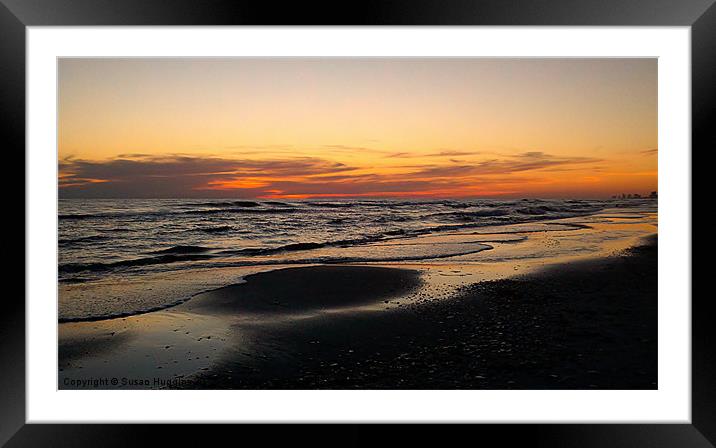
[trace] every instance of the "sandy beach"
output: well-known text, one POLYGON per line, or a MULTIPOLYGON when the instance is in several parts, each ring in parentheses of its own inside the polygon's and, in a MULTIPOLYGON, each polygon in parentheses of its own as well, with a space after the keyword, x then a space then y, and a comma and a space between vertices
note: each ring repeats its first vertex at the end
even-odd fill
POLYGON ((136 316, 92 322, 65 323, 59 326, 59 388, 324 389, 657 389, 657 244, 655 235, 627 249, 605 256, 548 265, 502 279, 473 282, 458 270, 438 271, 449 280, 451 272, 461 281, 437 283, 422 268, 342 265, 285 268, 246 276, 243 282, 203 293, 176 307, 136 316))
MULTIPOLYGON (((260 343, 249 363, 239 355, 227 359, 187 384, 193 388, 221 388, 334 389, 357 388, 380 389, 655 389, 657 384, 656 279, 656 242, 630 250, 617 257, 555 268, 523 279, 484 282, 468 287, 454 300, 420 302, 380 313, 347 313, 329 318, 275 323, 271 338, 260 343)), ((329 286, 335 273, 319 268, 303 268, 329 286)), ((408 272, 396 270, 393 281, 408 286, 408 272)), ((222 303, 224 294, 219 293, 205 298, 208 303, 222 303)), ((361 268, 341 267, 343 276, 361 268)), ((264 285, 271 284, 271 273, 263 277, 264 285)), ((299 298, 303 291, 298 287, 293 293, 299 298)), ((280 274, 301 276, 300 271, 280 274)))

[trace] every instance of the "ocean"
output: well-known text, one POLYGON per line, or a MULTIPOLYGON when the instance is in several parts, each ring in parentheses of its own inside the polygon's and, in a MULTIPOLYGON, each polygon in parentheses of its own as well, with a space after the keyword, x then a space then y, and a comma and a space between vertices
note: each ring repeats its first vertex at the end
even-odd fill
POLYGON ((538 200, 303 200, 299 201, 243 200, 158 199, 154 200, 60 199, 58 213, 58 278, 60 286, 59 321, 88 320, 129 315, 159 309, 178 303, 203 290, 242 280, 234 269, 243 267, 268 268, 325 263, 403 262, 441 259, 479 252, 491 247, 486 244, 399 244, 424 237, 489 226, 504 226, 590 215, 605 209, 655 204, 648 200, 538 200))

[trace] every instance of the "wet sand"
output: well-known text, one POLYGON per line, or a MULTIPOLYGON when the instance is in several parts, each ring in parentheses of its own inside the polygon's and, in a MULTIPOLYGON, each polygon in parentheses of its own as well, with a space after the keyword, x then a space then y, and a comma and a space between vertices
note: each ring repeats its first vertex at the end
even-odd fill
POLYGON ((657 385, 657 319, 656 242, 654 238, 650 243, 609 258, 582 262, 550 269, 518 279, 483 282, 464 288, 459 296, 451 300, 427 300, 383 311, 335 314, 321 318, 274 322, 250 353, 237 352, 224 358, 211 369, 193 378, 185 386, 189 388, 314 389, 654 389, 657 385))
MULTIPOLYGON (((655 236, 637 247, 615 251, 612 255, 530 269, 499 280, 472 281, 477 275, 486 278, 485 265, 475 265, 471 275, 448 269, 337 265, 287 268, 245 276, 245 282, 200 294, 180 306, 136 316, 93 322, 66 323, 59 326, 59 388, 314 389, 655 389, 657 384, 657 249, 655 236)), ((546 237, 538 243, 549 248, 552 240, 546 237)))
MULTIPOLYGON (((308 319, 350 314, 416 290, 421 286, 420 273, 416 270, 366 266, 314 266, 301 268, 287 268, 247 276, 244 283, 229 286, 198 295, 188 302, 165 310, 128 317, 99 321, 62 323, 59 327, 59 389, 111 388, 153 388, 176 387, 187 382, 192 375, 216 369, 227 358, 249 366, 253 360, 261 358, 274 333, 287 323, 298 323, 308 319)), ((231 381, 233 371, 228 368, 221 372, 226 381, 231 381)), ((287 351, 292 350, 290 341, 283 341, 287 351)))

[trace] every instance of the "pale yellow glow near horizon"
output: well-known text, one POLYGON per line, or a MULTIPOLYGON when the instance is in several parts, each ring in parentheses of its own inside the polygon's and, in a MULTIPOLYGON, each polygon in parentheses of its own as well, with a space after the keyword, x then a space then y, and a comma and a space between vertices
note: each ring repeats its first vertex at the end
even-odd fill
MULTIPOLYGON (((238 195, 311 197, 331 194, 328 185, 315 193, 317 182, 335 185, 337 194, 388 196, 554 195, 596 196, 657 190, 657 59, 620 59, 330 58, 196 59, 61 59, 59 63, 59 155, 62 173, 70 178, 62 189, 81 188, 83 176, 101 174, 107 178, 88 178, 84 181, 107 188, 121 184, 110 168, 100 171, 100 164, 127 159, 142 167, 140 162, 181 156, 206 160, 221 159, 236 174, 235 178, 208 179, 215 172, 197 173, 208 178, 204 184, 192 182, 186 194, 227 190, 238 195), (332 177, 333 171, 262 173, 260 182, 239 169, 247 161, 290 161, 317 160, 340 164, 341 178, 332 177), (384 182, 387 189, 367 188, 365 182, 384 182), (92 171, 71 161, 93 162, 92 171)), ((141 172, 155 180, 168 172, 154 175, 149 168, 141 172)), ((174 186, 164 194, 182 195, 181 187, 174 186)))

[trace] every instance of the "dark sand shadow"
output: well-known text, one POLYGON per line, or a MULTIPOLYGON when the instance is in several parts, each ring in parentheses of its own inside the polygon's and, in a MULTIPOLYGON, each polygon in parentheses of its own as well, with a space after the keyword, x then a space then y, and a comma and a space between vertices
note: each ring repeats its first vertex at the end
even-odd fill
POLYGON ((418 271, 380 267, 360 266, 315 266, 283 269, 246 276, 246 283, 233 285, 198 295, 184 304, 176 308, 197 313, 263 314, 268 313, 273 314, 294 313, 325 309, 336 309, 375 303, 409 292, 419 287, 421 283, 418 271))

